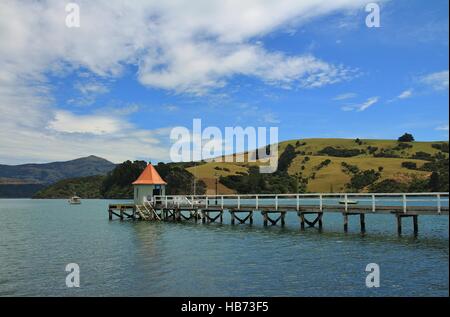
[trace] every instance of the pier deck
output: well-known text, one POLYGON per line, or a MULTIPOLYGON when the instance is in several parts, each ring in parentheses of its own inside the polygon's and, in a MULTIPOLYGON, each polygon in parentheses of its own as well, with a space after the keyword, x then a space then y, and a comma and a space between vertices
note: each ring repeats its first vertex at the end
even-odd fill
POLYGON ((317 226, 322 229, 323 213, 339 213, 343 214, 344 232, 348 230, 348 217, 356 215, 360 218, 361 231, 365 233, 365 216, 372 214, 393 214, 397 220, 397 230, 400 235, 402 228, 402 218, 409 217, 413 218, 414 234, 418 233, 418 216, 423 215, 448 216, 449 212, 449 193, 373 193, 337 194, 333 193, 325 194, 320 194, 238 195, 155 196, 153 202, 147 202, 143 205, 125 204, 109 204, 109 220, 115 215, 122 220, 126 218, 163 221, 185 221, 190 220, 206 222, 223 222, 223 212, 229 212, 231 217, 231 224, 253 223, 254 212, 262 215, 264 225, 285 225, 285 216, 287 212, 296 212, 299 218, 301 229, 305 228, 305 224, 311 227, 317 226), (307 220, 305 215, 315 215, 315 219, 311 221, 307 220))

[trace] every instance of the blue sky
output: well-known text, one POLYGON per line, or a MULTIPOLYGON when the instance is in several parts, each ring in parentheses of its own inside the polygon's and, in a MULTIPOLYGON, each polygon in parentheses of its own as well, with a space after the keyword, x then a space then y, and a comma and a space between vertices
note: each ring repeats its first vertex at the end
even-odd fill
POLYGON ((316 137, 332 137, 393 139, 408 131, 419 140, 448 140, 448 1, 399 0, 378 2, 381 7, 381 28, 368 28, 365 24, 365 1, 337 1, 332 5, 324 1, 268 1, 265 5, 255 1, 223 7, 219 3, 170 1, 168 5, 141 3, 125 5, 111 1, 92 3, 79 0, 81 27, 69 29, 59 24, 65 17, 64 7, 55 1, 27 4, 6 1, 0 5, 0 32, 2 47, 0 51, 0 81, 4 81, 0 94, 0 110, 8 123, 0 131, 0 163, 14 164, 68 159, 91 154, 102 156, 116 162, 126 159, 168 160, 170 128, 177 126, 191 127, 193 118, 201 118, 204 126, 278 126, 280 140, 316 137))

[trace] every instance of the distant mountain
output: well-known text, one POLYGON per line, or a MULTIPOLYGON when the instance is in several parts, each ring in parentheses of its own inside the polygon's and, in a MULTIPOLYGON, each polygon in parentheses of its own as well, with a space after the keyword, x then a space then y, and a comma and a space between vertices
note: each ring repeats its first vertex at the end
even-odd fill
POLYGON ((39 190, 49 185, 64 179, 101 175, 105 175, 115 168, 115 164, 105 159, 91 155, 91 156, 76 159, 68 161, 39 164, 5 165, 0 165, 0 198, 30 197, 39 190))

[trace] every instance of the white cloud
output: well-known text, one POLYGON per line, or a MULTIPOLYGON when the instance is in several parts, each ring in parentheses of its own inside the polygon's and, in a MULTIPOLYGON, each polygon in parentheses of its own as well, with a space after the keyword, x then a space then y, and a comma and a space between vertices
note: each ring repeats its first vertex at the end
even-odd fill
POLYGON ((339 11, 363 8, 364 0, 343 0, 327 3, 317 0, 300 1, 294 0, 279 1, 271 0, 263 2, 255 0, 218 2, 206 0, 187 3, 183 1, 136 1, 130 2, 101 0, 97 1, 78 1, 81 9, 81 28, 67 28, 64 24, 65 13, 64 2, 53 0, 34 2, 20 2, 7 0, 0 3, 1 42, 0 55, 11 64, 6 71, 10 72, 13 66, 24 75, 41 74, 45 71, 61 72, 82 67, 98 75, 119 75, 126 64, 138 64, 140 82, 149 86, 185 92, 203 92, 208 89, 225 85, 228 78, 235 75, 254 76, 271 83, 291 83, 297 81, 300 86, 317 87, 347 79, 351 72, 344 66, 331 64, 309 55, 290 56, 280 52, 269 52, 254 40, 285 25, 304 23, 312 18, 339 11))
POLYGON ((432 73, 424 76, 419 80, 423 83, 431 87, 436 90, 448 90, 449 86, 449 72, 450 71, 446 70, 444 71, 439 71, 441 72, 432 73))
POLYGON ((75 83, 75 87, 81 94, 85 95, 92 94, 103 94, 108 92, 109 90, 106 85, 102 84, 103 83, 93 81, 83 83, 79 82, 75 83))
POLYGON ((413 94, 413 90, 411 89, 407 90, 406 90, 401 93, 397 98, 400 99, 405 99, 410 98, 413 94))
POLYGON ((314 18, 344 10, 362 9, 366 0, 343 0, 328 2, 317 0, 220 1, 200 0, 194 2, 180 1, 142 1, 100 0, 96 1, 78 0, 81 10, 81 28, 67 28, 64 23, 66 15, 64 1, 55 0, 27 1, 2 0, 0 5, 0 109, 3 122, 0 128, 0 160, 4 161, 69 159, 81 155, 96 154, 116 161, 131 157, 163 158, 167 148, 161 145, 161 135, 153 130, 143 130, 127 124, 127 120, 110 114, 92 114, 81 116, 59 110, 53 98, 49 75, 63 78, 77 72, 81 82, 74 84, 84 98, 73 103, 90 103, 95 96, 108 91, 108 86, 90 79, 95 78, 107 79, 120 77, 127 66, 137 68, 137 78, 143 85, 179 92, 203 94, 212 89, 225 86, 231 77, 239 75, 255 77, 266 83, 288 88, 292 87, 315 88, 345 80, 354 77, 354 70, 346 66, 333 64, 310 54, 289 55, 282 52, 270 51, 257 41, 263 36, 284 27, 296 27, 314 18))
POLYGON ((57 111, 53 120, 49 122, 48 128, 52 129, 58 132, 71 133, 82 133, 99 135, 116 133, 128 123, 122 122, 118 118, 94 115, 78 115, 78 116, 66 111, 57 111))
POLYGON ((379 101, 379 97, 370 97, 372 98, 368 98, 364 103, 352 105, 343 106, 341 109, 341 110, 346 111, 354 111, 361 112, 366 110, 370 107, 377 103, 379 101))
POLYGON ((268 124, 277 124, 281 122, 278 118, 274 113, 268 112, 270 113, 267 113, 263 114, 262 118, 262 122, 268 124))
POLYGON ((448 133, 449 129, 449 125, 447 124, 445 125, 444 125, 436 127, 436 130, 439 131, 447 131, 448 133))
POLYGON ((343 93, 345 94, 341 94, 333 98, 333 100, 337 101, 350 99, 353 98, 354 98, 358 95, 355 93, 343 93))

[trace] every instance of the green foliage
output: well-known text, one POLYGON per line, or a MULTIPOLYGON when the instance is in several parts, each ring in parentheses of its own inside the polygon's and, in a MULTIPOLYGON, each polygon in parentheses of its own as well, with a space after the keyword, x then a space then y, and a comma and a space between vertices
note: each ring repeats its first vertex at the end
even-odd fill
POLYGON ((335 148, 331 146, 327 146, 318 152, 319 155, 325 155, 337 157, 351 157, 359 155, 363 153, 361 150, 357 149, 343 149, 335 148))
POLYGON ((449 143, 435 143, 437 144, 432 144, 432 147, 441 151, 445 153, 449 153, 449 143))
POLYGON ((315 167, 316 172, 317 171, 327 166, 331 163, 331 160, 329 159, 325 159, 327 160, 322 161, 320 164, 315 167))
POLYGON ((393 150, 398 151, 404 150, 410 148, 414 147, 410 144, 403 142, 399 142, 396 147, 393 148, 393 150))
POLYGON ((60 199, 65 199, 69 198, 74 195, 80 196, 82 198, 101 198, 100 191, 101 185, 105 178, 105 176, 99 175, 97 176, 90 176, 86 177, 74 178, 62 180, 39 191, 32 197, 35 198, 41 199, 45 198, 60 199))
POLYGON ((259 168, 255 166, 249 168, 249 175, 232 175, 221 177, 219 181, 225 186, 232 189, 241 194, 265 194, 272 193, 276 194, 287 193, 295 193, 301 190, 306 190, 306 187, 302 185, 298 187, 298 179, 283 172, 279 172, 270 174, 265 174, 259 173, 259 168))
POLYGON ((412 134, 406 133, 404 134, 400 137, 398 139, 399 142, 413 142, 414 140, 414 138, 412 134))
POLYGON ((132 162, 128 160, 118 165, 117 165, 115 169, 109 173, 107 175, 102 184, 100 188, 100 195, 105 198, 126 199, 131 199, 133 196, 133 189, 132 184, 140 175, 147 165, 146 161, 136 161, 132 162))
POLYGON ((429 153, 424 152, 422 151, 418 151, 420 152, 416 152, 412 157, 412 159, 425 160, 430 160, 432 159, 432 155, 429 153))
POLYGON ((408 169, 415 170, 417 169, 417 163, 413 162, 411 162, 405 161, 407 162, 402 162, 401 166, 408 169))
POLYGON ((361 171, 357 173, 352 176, 349 184, 347 184, 347 188, 353 191, 357 192, 363 189, 367 186, 371 185, 380 178, 380 173, 372 169, 371 170, 367 170, 361 171))
MULTIPOLYGON (((187 195, 194 194, 194 176, 185 169, 187 167, 185 163, 165 163, 159 162, 155 167, 158 172, 163 179, 167 182, 166 191, 166 195, 187 195)), ((195 188, 195 194, 202 195, 206 193, 206 184, 202 180, 196 181, 195 188)))
POLYGON ((283 172, 287 172, 288 169, 292 161, 296 156, 295 148, 290 144, 288 144, 283 152, 280 156, 278 162, 278 171, 283 172))
POLYGON ((382 149, 377 153, 373 153, 373 156, 379 158, 397 158, 401 157, 399 155, 395 153, 394 149, 382 149))
POLYGON ((35 193, 44 188, 45 188, 45 185, 41 184, 0 184, 0 198, 27 198, 32 197, 35 193))
POLYGON ((343 162, 341 163, 342 169, 342 171, 347 174, 356 174, 360 171, 359 170, 358 166, 349 164, 345 162, 343 162))
POLYGON ((408 190, 408 185, 391 179, 386 179, 384 180, 374 184, 370 185, 369 190, 370 192, 379 193, 388 193, 407 192, 408 190))

